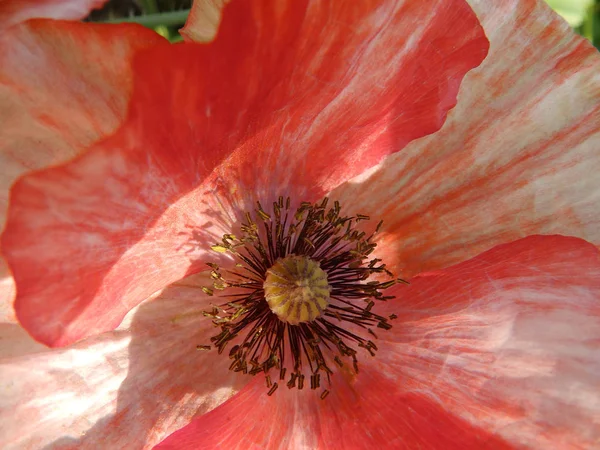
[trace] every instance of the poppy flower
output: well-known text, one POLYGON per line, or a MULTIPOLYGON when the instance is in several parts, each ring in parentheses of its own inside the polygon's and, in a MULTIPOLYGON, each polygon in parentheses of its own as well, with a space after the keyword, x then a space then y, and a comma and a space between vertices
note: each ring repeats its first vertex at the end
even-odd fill
MULTIPOLYGON (((113 448, 431 448, 592 447, 598 436, 600 269, 597 202, 599 88, 597 52, 540 2, 391 2, 293 2, 232 2, 225 7, 217 36, 210 45, 158 43, 126 52, 132 62, 128 112, 120 122, 81 143, 71 136, 88 126, 57 120, 57 143, 82 148, 73 160, 21 177, 12 187, 2 247, 18 288, 15 309, 19 322, 37 341, 59 349, 24 352, 2 360, 4 447, 113 448)), ((211 35, 200 13, 201 4, 186 27, 187 37, 211 35)), ((74 27, 40 22, 10 32, 36 35, 44 27, 74 27)), ((96 118, 95 97, 81 105, 96 118)), ((21 89, 44 90, 32 84, 21 89)))

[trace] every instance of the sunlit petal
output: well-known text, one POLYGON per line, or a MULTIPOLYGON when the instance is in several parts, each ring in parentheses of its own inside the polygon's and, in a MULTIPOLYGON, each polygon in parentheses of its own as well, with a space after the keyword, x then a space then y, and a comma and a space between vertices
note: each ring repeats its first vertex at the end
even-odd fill
POLYGON ((82 19, 88 15, 92 9, 100 9, 107 0, 3 0, 0 3, 0 30, 4 33, 4 29, 21 22, 35 18, 68 19, 73 20, 82 19))
POLYGON ((270 397, 265 394, 264 379, 254 381, 229 401, 166 439, 158 449, 232 448, 278 449, 283 441, 290 448, 476 449, 531 448, 593 448, 600 435, 600 382, 597 376, 600 370, 600 255, 594 246, 575 238, 535 236, 495 248, 468 261, 442 271, 423 274, 411 280, 411 286, 397 286, 395 298, 378 310, 397 314, 392 331, 380 334, 377 357, 364 359, 357 377, 344 377, 343 372, 333 373, 331 391, 323 401, 320 397, 322 390, 289 390, 283 385, 270 397))
POLYGON ((485 56, 488 44, 472 11, 462 2, 435 1, 426 8, 409 1, 358 4, 352 7, 340 2, 309 3, 295 0, 281 3, 282 8, 274 11, 271 2, 234 2, 227 8, 220 33, 212 45, 159 46, 144 52, 134 61, 135 87, 127 123, 115 134, 77 161, 21 179, 13 189, 12 204, 2 245, 18 285, 15 309, 21 322, 35 338, 50 345, 64 345, 88 335, 113 328, 129 309, 160 288, 203 266, 202 250, 208 250, 206 238, 197 253, 187 253, 184 244, 194 231, 213 226, 210 211, 203 211, 204 198, 225 178, 225 189, 254 192, 255 200, 270 201, 288 187, 305 194, 298 202, 322 195, 338 183, 376 163, 385 155, 399 150, 411 140, 438 129, 453 105, 461 78, 485 56), (185 209, 175 202, 196 189, 202 195, 187 200, 185 209), (155 67, 160 60, 166 70, 155 67))
POLYGON ((369 176, 362 176, 332 193, 344 203, 352 202, 357 211, 385 219, 384 231, 390 234, 381 241, 382 257, 404 277, 442 267, 467 259, 498 244, 536 233, 573 235, 600 244, 600 151, 600 54, 591 44, 571 31, 566 23, 541 1, 493 2, 483 0, 471 2, 491 42, 490 53, 482 65, 467 75, 461 89, 457 106, 440 132, 412 143, 400 154, 389 157, 369 176))
MULTIPOLYGON (((210 344, 209 338, 215 328, 209 320, 202 320, 202 310, 209 308, 210 300, 199 287, 208 280, 190 277, 168 288, 155 299, 145 302, 130 312, 117 330, 93 337, 66 348, 0 358, 0 418, 3 430, 0 436, 0 447, 7 449, 40 448, 51 444, 59 448, 93 449, 104 448, 133 448, 148 449, 168 435, 187 424, 191 419, 214 408, 237 392, 247 380, 228 370, 229 360, 209 351, 196 349, 198 345, 210 344)), ((12 345, 15 341, 7 339, 1 345, 12 345)))

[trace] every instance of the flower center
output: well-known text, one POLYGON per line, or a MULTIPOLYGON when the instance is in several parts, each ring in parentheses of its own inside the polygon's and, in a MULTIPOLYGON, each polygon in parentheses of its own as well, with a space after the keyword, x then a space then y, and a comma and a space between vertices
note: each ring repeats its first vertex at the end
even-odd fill
POLYGON ((278 259, 272 267, 267 270, 266 276, 263 286, 265 297, 270 308, 282 321, 294 325, 306 322, 311 322, 322 315, 329 303, 330 288, 328 284, 327 275, 319 266, 318 262, 304 256, 292 256, 278 259))
MULTIPOLYGON (((394 298, 381 292, 404 279, 394 279, 380 259, 369 257, 376 247, 372 237, 381 229, 381 221, 370 235, 358 229, 359 223, 370 218, 364 215, 343 216, 338 201, 328 208, 328 198, 316 204, 304 202, 293 211, 290 198, 280 197, 267 212, 258 201, 254 214, 247 212, 245 221, 240 226, 241 235, 227 234, 212 249, 221 253, 229 253, 236 262, 235 267, 224 271, 217 264, 209 263, 213 285, 202 289, 209 295, 217 295, 222 300, 205 313, 221 331, 210 339, 220 354, 229 346, 230 370, 251 375, 264 373, 269 396, 276 391, 279 383, 274 379, 285 380, 288 388, 303 389, 305 377, 310 377, 310 389, 320 389, 322 375, 330 386, 335 367, 358 374, 358 346, 374 357, 377 347, 371 338, 378 338, 375 329, 389 330, 395 315, 384 317, 371 311, 376 303, 394 298), (379 281, 385 275, 391 278, 385 281, 379 281), (273 370, 278 374, 272 378, 273 370)), ((212 346, 199 344, 197 349, 208 350, 212 346)), ((320 398, 326 398, 329 392, 326 388, 320 398)))

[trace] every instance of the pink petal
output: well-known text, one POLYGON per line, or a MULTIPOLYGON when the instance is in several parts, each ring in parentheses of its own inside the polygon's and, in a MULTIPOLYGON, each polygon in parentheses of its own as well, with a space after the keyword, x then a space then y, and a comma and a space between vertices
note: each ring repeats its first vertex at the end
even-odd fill
POLYGON ((395 327, 382 337, 394 343, 376 357, 408 392, 424 392, 434 398, 450 412, 515 444, 535 448, 593 448, 600 437, 600 310, 600 252, 594 246, 579 239, 559 236, 532 236, 512 243, 499 246, 468 261, 438 272, 424 273, 412 279, 409 287, 396 289, 397 299, 387 305, 387 312, 394 311, 398 316, 395 327))
POLYGON ((353 386, 340 380, 325 400, 320 400, 320 392, 289 390, 283 384, 272 397, 267 396, 263 378, 255 380, 229 401, 165 439, 155 450, 187 450, 221 448, 231 450, 255 449, 381 449, 411 450, 420 448, 458 450, 487 448, 497 450, 512 448, 501 439, 450 414, 433 400, 419 394, 405 392, 397 383, 369 368, 362 371, 353 386))
POLYGON ((2 0, 0 3, 0 31, 12 25, 34 18, 68 19, 75 20, 85 18, 92 10, 101 8, 107 0, 2 0))
MULTIPOLYGON (((95 141, 113 132, 124 118, 131 87, 130 57, 137 50, 162 40, 155 33, 141 27, 129 25, 104 26, 63 22, 34 21, 3 31, 0 35, 0 119, 2 126, 0 141, 0 231, 4 226, 10 185, 24 173, 64 162, 79 154, 95 141)), ((14 280, 0 254, 0 321, 14 321, 12 307, 15 291, 14 280)), ((3 2, 0 9, 16 2, 3 2)))
POLYGON ((21 323, 37 340, 52 345, 62 345, 114 327, 131 307, 158 289, 203 267, 204 254, 215 234, 231 231, 232 219, 244 212, 229 203, 229 195, 265 201, 290 191, 307 195, 297 202, 317 197, 415 138, 437 130, 454 102, 460 79, 486 55, 487 43, 472 12, 461 2, 436 1, 425 7, 419 2, 386 2, 377 8, 368 2, 351 9, 338 2, 317 6, 296 0, 282 3, 275 16, 271 2, 236 2, 226 9, 222 29, 214 44, 162 46, 141 53, 135 62, 136 82, 128 121, 119 132, 75 162, 22 179, 12 190, 10 217, 2 243, 18 285, 16 308, 21 323), (184 252, 194 229, 201 238, 192 255, 184 252), (211 211, 205 204, 210 202, 220 208, 211 211), (220 188, 227 196, 212 196, 220 188))
POLYGON ((17 355, 23 355, 47 349, 45 346, 33 340, 29 334, 18 324, 13 307, 13 301, 16 293, 15 284, 11 274, 3 258, 0 257, 0 359, 10 356, 17 355))
POLYGON ((130 313, 118 329, 86 340, 72 346, 31 355, 0 359, 0 419, 3 431, 0 435, 0 448, 37 449, 51 444, 59 448, 91 449, 150 448, 197 416, 205 413, 229 398, 249 380, 228 370, 230 362, 226 356, 217 356, 216 350, 202 351, 196 349, 197 345, 210 344, 209 337, 215 332, 212 324, 201 312, 208 308, 210 299, 197 286, 209 281, 196 276, 169 287, 156 299, 144 303, 130 313))
POLYGON ((16 291, 14 281, 6 263, 2 257, 0 257, 0 323, 15 323, 17 322, 12 305, 16 291))
POLYGON ((2 125, 0 140, 0 165, 3 169, 0 178, 0 228, 4 223, 9 187, 22 173, 65 162, 78 154, 97 140, 113 132, 124 118, 132 87, 131 58, 137 50, 162 41, 156 33, 135 25, 110 26, 48 21, 33 21, 2 32, 0 36, 0 118, 2 125))
POLYGON ((491 42, 490 54, 480 67, 467 75, 461 89, 458 105, 441 131, 409 145, 401 154, 389 157, 370 176, 352 181, 332 194, 344 203, 351 202, 358 211, 384 219, 387 238, 380 240, 386 262, 406 276, 450 265, 469 258, 496 245, 535 233, 576 235, 596 244, 600 244, 600 151, 600 55, 586 40, 574 34, 563 20, 556 15, 540 0, 493 2, 482 0, 471 2, 491 42))
POLYGON ((192 8, 188 17, 185 27, 180 30, 181 35, 187 40, 198 42, 205 42, 213 40, 216 35, 221 20, 223 7, 228 0, 195 0, 192 5, 192 8))
POLYGON ((13 303, 16 292, 14 280, 3 258, 0 257, 0 359, 10 356, 17 355, 23 355, 47 349, 45 346, 33 340, 22 327, 18 324, 13 307, 13 303))
POLYGON ((359 360, 360 373, 354 378, 345 377, 342 371, 334 374, 330 394, 324 401, 319 398, 321 391, 289 390, 283 385, 269 398, 262 377, 227 402, 166 439, 158 449, 228 448, 387 448, 391 449, 572 448, 593 448, 600 437, 600 349, 600 253, 594 246, 575 238, 534 236, 495 248, 471 260, 438 272, 424 273, 412 279, 410 286, 397 286, 396 298, 377 311, 398 314, 391 331, 379 333, 377 357, 372 358, 365 353, 359 360))

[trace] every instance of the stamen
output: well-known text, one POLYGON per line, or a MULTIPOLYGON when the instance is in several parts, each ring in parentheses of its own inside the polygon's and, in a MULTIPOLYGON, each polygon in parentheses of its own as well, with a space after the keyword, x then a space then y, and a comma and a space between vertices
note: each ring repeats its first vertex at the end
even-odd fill
MULTIPOLYGON (((264 373, 269 396, 279 387, 269 374, 272 368, 282 381, 288 376, 287 387, 303 390, 305 376, 309 374, 311 390, 319 389, 325 383, 331 386, 332 367, 353 369, 358 374, 357 346, 373 357, 378 349, 375 343, 346 326, 352 324, 354 330, 362 328, 373 338, 378 338, 372 328, 391 329, 389 321, 397 316, 383 317, 372 312, 377 302, 395 298, 383 295, 382 291, 404 280, 394 279, 382 281, 371 279, 374 274, 392 276, 380 259, 369 257, 376 247, 372 237, 380 230, 382 222, 378 224, 374 233, 368 236, 366 232, 355 228, 356 224, 370 219, 367 215, 342 216, 339 201, 327 210, 328 198, 319 203, 302 202, 295 211, 290 210, 291 200, 280 197, 268 209, 258 202, 254 214, 246 212, 239 239, 234 234, 225 234, 220 242, 210 247, 216 252, 232 254, 238 261, 233 270, 222 272, 218 265, 208 262, 213 285, 202 289, 207 294, 230 299, 204 313, 221 331, 210 340, 221 354, 229 344, 236 341, 228 352, 232 370, 253 375, 264 373), (216 292, 234 288, 231 294, 216 292)), ((330 392, 326 388, 320 396, 324 400, 330 392)), ((197 346, 204 351, 211 346, 197 346)))

